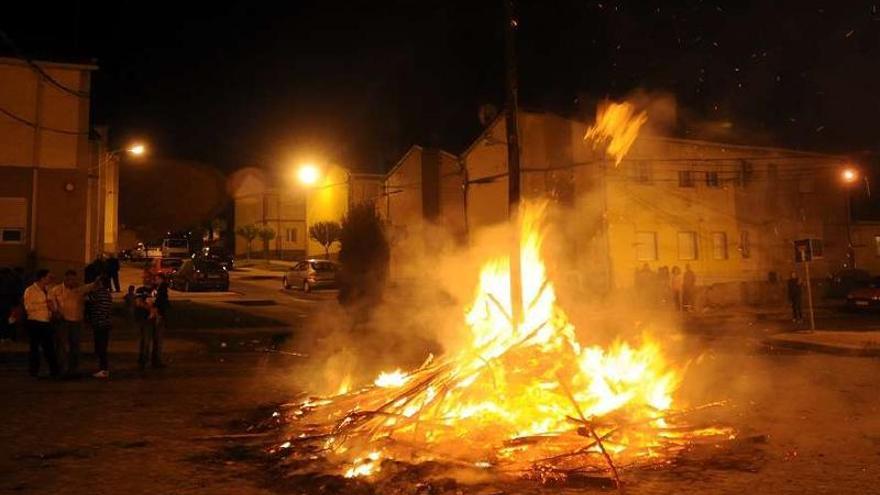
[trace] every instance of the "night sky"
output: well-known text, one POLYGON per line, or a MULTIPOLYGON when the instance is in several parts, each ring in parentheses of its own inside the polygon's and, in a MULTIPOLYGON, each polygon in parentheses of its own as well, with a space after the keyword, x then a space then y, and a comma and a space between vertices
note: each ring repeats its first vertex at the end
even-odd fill
MULTIPOLYGON (((412 144, 434 144, 457 153, 479 133, 478 108, 483 104, 503 105, 503 5, 500 0, 370 2, 104 2, 68 1, 17 7, 0 21, 4 31, 31 57, 70 60, 96 59, 101 68, 94 80, 93 121, 110 125, 117 144, 136 136, 149 140, 158 155, 209 163, 227 172, 248 165, 277 167, 306 158, 337 161, 363 171, 384 171, 412 144)), ((636 89, 670 92, 678 98, 684 136, 700 137, 701 122, 728 123, 729 139, 839 152, 877 150, 880 107, 880 2, 845 1, 749 2, 691 1, 522 1, 518 2, 520 95, 524 106, 583 116, 588 103, 604 97, 622 97, 636 89)))

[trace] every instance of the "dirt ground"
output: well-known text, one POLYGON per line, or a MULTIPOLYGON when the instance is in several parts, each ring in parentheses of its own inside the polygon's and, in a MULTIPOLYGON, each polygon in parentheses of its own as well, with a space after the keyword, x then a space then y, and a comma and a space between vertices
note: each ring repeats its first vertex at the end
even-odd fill
MULTIPOLYGON (((170 342, 170 368, 137 372, 132 337, 119 336, 111 345, 112 379, 106 382, 88 378, 70 381, 35 380, 28 377, 22 345, 0 347, 0 493, 53 494, 150 494, 393 493, 577 493, 606 491, 595 487, 541 489, 529 484, 482 486, 446 484, 443 488, 376 486, 332 482, 299 486, 277 482, 264 468, 263 460, 239 441, 207 440, 203 437, 241 431, 242 422, 254 417, 260 406, 288 400, 311 385, 300 372, 303 359, 260 351, 277 337, 270 328, 216 328, 176 332, 170 342)), ((880 493, 880 360, 805 353, 768 353, 739 339, 691 340, 682 348, 702 356, 691 364, 681 396, 686 401, 731 400, 719 417, 739 430, 743 438, 760 437, 743 455, 732 461, 723 453, 711 463, 685 465, 671 471, 625 476, 627 493, 880 493)), ((89 354, 83 360, 87 370, 94 362, 89 354)))

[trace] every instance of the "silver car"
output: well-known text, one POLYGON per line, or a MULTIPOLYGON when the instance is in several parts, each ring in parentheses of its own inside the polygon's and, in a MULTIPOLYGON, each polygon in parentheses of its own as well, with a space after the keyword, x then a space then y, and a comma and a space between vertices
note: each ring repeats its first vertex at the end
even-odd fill
POLYGON ((286 272, 282 281, 282 285, 284 289, 288 289, 292 287, 299 287, 305 292, 309 292, 313 289, 318 288, 328 288, 335 287, 337 282, 336 277, 338 268, 337 264, 327 260, 310 259, 299 262, 286 272))

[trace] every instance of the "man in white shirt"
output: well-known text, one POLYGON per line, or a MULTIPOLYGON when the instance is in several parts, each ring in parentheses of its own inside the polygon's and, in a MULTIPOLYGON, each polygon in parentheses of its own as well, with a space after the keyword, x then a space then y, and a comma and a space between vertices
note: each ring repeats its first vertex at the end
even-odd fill
POLYGON ((50 300, 54 302, 57 312, 57 317, 55 332, 55 344, 59 363, 62 367, 66 362, 68 376, 77 374, 80 351, 80 336, 82 331, 84 312, 84 299, 86 294, 93 289, 94 284, 81 285, 78 281, 76 271, 69 270, 65 273, 64 282, 53 287, 49 292, 50 300))
POLYGON ((27 315, 26 324, 30 343, 29 364, 30 375, 34 377, 38 376, 40 364, 40 347, 50 368, 51 377, 58 377, 60 372, 55 352, 53 330, 51 322, 52 314, 56 310, 55 305, 48 294, 48 289, 51 282, 51 274, 47 269, 36 270, 34 283, 25 290, 23 299, 27 315))

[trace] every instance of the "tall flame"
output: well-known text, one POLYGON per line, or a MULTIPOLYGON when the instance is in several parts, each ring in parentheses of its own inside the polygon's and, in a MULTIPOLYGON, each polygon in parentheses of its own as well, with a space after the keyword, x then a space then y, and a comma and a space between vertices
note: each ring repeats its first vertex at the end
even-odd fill
POLYGON ((556 302, 556 293, 541 257, 543 207, 524 207, 520 222, 523 316, 518 325, 511 321, 509 257, 503 256, 486 263, 480 274, 474 302, 464 316, 471 333, 470 344, 438 362, 430 361, 410 374, 397 370, 380 374, 373 386, 324 403, 307 401, 299 414, 314 414, 298 437, 320 439, 322 449, 340 457, 347 477, 369 476, 379 470, 383 458, 438 458, 469 462, 475 465, 504 465, 511 469, 529 469, 562 452, 577 451, 572 458, 594 460, 599 447, 630 463, 650 458, 668 437, 658 434, 673 403, 672 395, 680 383, 681 374, 667 364, 658 345, 647 340, 638 346, 619 341, 607 348, 582 345, 575 336, 575 329, 556 302), (587 444, 582 429, 589 428, 597 442, 587 444))
POLYGON ((608 102, 598 107, 596 121, 587 131, 583 139, 592 141, 595 147, 605 145, 607 154, 615 157, 615 165, 619 165, 638 136, 640 128, 647 122, 647 113, 643 111, 637 113, 635 107, 627 102, 618 103, 608 102))

